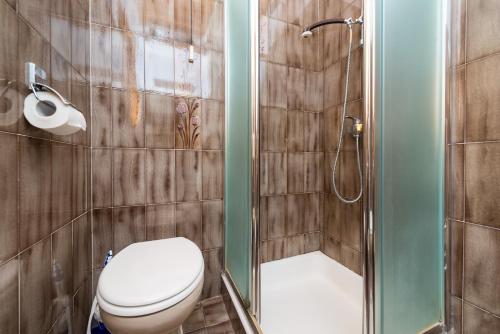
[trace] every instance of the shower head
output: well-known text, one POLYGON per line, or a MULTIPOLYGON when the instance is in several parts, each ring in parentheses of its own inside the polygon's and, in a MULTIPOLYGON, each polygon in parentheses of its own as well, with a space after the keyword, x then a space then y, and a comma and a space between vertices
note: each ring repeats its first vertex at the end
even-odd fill
POLYGON ((325 25, 336 24, 344 24, 350 26, 354 25, 355 24, 363 24, 363 18, 361 17, 355 20, 351 18, 345 18, 347 19, 339 18, 334 18, 321 20, 317 22, 310 25, 306 26, 301 34, 302 39, 303 38, 308 38, 312 36, 313 34, 312 32, 313 30, 325 25))
POLYGON ((313 34, 311 30, 304 30, 301 35, 302 38, 306 39, 310 37, 312 37, 313 34))

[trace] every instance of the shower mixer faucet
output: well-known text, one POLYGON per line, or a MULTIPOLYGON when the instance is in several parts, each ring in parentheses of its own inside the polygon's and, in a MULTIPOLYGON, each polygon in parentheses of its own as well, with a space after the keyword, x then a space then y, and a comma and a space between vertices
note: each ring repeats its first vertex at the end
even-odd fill
POLYGON ((351 116, 345 116, 346 119, 350 119, 354 122, 353 123, 351 130, 351 133, 354 138, 359 138, 363 131, 363 124, 361 120, 359 118, 351 116))

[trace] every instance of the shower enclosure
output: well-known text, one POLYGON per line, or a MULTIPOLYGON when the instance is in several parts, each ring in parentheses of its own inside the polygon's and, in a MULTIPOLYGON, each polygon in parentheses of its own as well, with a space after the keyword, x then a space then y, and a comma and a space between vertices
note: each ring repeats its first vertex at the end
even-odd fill
POLYGON ((224 281, 246 327, 266 334, 295 333, 416 333, 439 329, 444 320, 443 228, 444 224, 444 75, 445 8, 433 0, 401 2, 386 0, 300 0, 245 1, 229 0, 225 2, 226 20, 226 114, 225 207, 226 245, 224 281))

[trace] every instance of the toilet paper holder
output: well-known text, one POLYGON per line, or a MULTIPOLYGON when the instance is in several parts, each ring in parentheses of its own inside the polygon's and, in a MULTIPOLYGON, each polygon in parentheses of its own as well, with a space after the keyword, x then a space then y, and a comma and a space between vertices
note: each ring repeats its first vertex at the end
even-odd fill
POLYGON ((71 106, 76 109, 78 109, 77 107, 66 99, 56 90, 48 85, 36 81, 37 77, 43 80, 47 80, 47 76, 46 71, 31 62, 25 62, 25 83, 27 87, 31 90, 36 98, 40 101, 42 101, 37 94, 38 91, 42 91, 44 89, 49 91, 56 95, 65 105, 71 106))

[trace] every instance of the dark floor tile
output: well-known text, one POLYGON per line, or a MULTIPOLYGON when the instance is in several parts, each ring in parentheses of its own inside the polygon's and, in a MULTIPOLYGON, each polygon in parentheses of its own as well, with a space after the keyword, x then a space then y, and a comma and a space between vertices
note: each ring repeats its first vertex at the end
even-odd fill
POLYGON ((491 334, 500 332, 500 317, 495 316, 467 303, 464 303, 463 314, 463 334, 491 334))
POLYGON ((1 265, 0 268, 0 277, 2 278, 0 281, 0 327, 5 334, 17 334, 19 329, 19 321, 18 314, 19 298, 18 299, 19 286, 18 281, 19 259, 15 258, 1 265))
POLYGON ((190 333, 206 328, 205 327, 204 317, 203 310, 201 304, 199 304, 193 311, 187 320, 182 324, 182 328, 185 334, 190 333))

